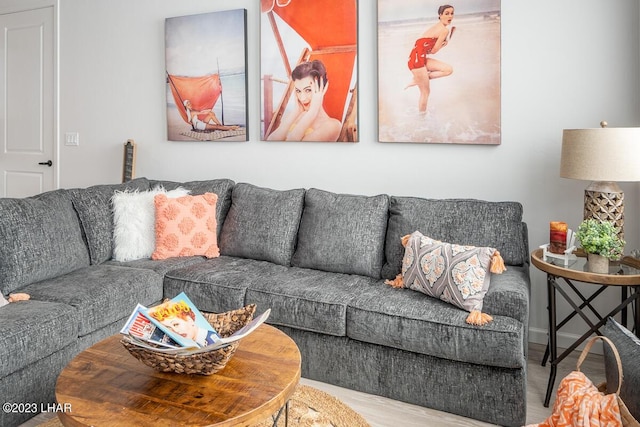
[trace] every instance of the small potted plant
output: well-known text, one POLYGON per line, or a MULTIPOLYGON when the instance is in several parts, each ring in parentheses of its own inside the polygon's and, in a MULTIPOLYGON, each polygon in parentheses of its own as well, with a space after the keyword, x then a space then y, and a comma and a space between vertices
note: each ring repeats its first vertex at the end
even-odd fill
POLYGON ((583 249, 587 253, 589 271, 599 273, 608 273, 609 263, 610 260, 617 260, 622 258, 625 241, 619 237, 619 230, 611 221, 602 221, 595 219, 585 219, 579 226, 576 236, 579 240, 583 249))

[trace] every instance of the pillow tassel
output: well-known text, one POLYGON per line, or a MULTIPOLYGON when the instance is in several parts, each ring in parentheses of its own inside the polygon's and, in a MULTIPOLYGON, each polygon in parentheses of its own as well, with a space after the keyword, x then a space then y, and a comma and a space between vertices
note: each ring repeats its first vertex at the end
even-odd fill
POLYGON ((506 267, 505 266, 504 261, 499 252, 497 249, 491 259, 491 265, 490 269, 491 273, 501 274, 502 272, 506 271, 506 267))
POLYGON ((11 293, 7 299, 7 301, 11 303, 14 302, 21 301, 25 301, 30 299, 30 295, 25 293, 11 293))
POLYGON ((466 323, 478 326, 482 326, 487 324, 493 320, 492 316, 486 313, 483 313, 479 310, 472 310, 466 319, 466 323))
POLYGON ((402 288, 404 287, 404 283, 402 274, 400 273, 392 280, 385 280, 385 284, 389 285, 394 288, 402 288))

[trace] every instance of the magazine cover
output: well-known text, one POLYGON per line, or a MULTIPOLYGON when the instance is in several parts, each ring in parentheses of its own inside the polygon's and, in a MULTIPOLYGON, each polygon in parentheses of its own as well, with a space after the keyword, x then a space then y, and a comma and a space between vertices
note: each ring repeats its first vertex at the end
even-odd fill
POLYGON ((148 308, 145 313, 147 317, 177 342, 184 347, 202 347, 213 344, 221 339, 215 330, 191 301, 183 291, 176 297, 157 306, 148 308))
POLYGON ((134 337, 148 342, 157 345, 168 348, 178 348, 181 346, 149 320, 142 312, 147 308, 138 303, 135 309, 125 324, 120 333, 126 335, 130 335, 134 337))
POLYGON ((267 320, 270 314, 271 309, 267 309, 266 311, 228 337, 223 337, 217 342, 200 349, 191 352, 191 354, 209 351, 224 347, 249 335, 250 334, 267 320))

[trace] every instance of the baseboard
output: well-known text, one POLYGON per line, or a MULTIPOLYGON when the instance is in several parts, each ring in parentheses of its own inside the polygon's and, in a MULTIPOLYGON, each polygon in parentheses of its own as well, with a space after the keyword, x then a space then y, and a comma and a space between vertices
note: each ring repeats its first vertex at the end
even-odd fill
MULTIPOLYGON (((548 341, 548 332, 546 329, 534 328, 529 328, 529 342, 539 344, 546 345, 548 341)), ((580 336, 573 334, 558 332, 557 335, 557 344, 559 353, 573 344, 580 336)), ((590 352, 597 354, 603 354, 602 346, 601 342, 596 342, 591 349, 590 352)), ((584 342, 575 350, 580 351, 584 348, 584 342)))

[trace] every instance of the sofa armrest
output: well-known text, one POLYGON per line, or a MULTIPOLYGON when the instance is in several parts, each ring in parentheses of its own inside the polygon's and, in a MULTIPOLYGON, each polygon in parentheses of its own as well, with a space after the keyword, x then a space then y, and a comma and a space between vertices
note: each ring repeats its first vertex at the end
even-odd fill
POLYGON ((520 266, 507 265, 507 270, 501 274, 492 274, 490 286, 484 298, 483 305, 483 311, 491 315, 496 315, 507 316, 518 320, 526 326, 528 326, 530 301, 530 287, 529 264, 524 264, 520 266))

